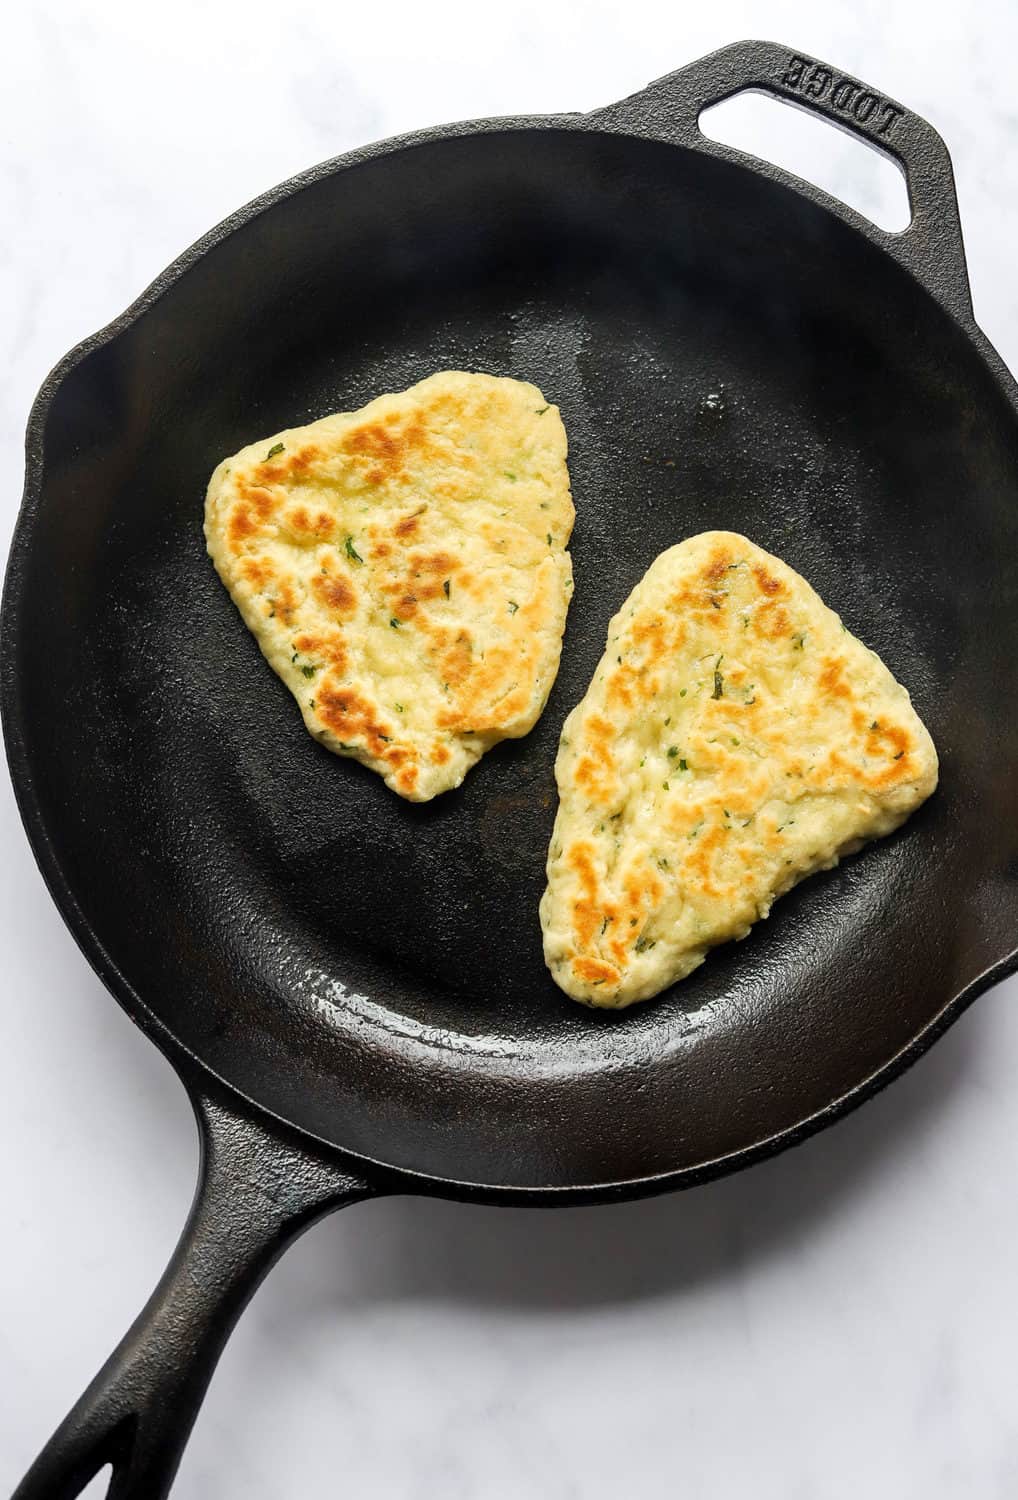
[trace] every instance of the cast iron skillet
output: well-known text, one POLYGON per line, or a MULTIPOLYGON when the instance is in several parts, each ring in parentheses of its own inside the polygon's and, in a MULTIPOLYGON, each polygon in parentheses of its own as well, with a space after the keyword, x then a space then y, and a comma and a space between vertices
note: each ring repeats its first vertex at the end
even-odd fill
POLYGON ((112 1496, 151 1500, 166 1494, 215 1360, 250 1293, 288 1242, 325 1211, 393 1190, 532 1204, 605 1201, 686 1186, 757 1161, 830 1122, 900 1072, 987 986, 1015 967, 1018 920, 1018 390, 972 319, 950 162, 937 133, 894 101, 778 45, 742 42, 593 115, 480 122, 437 129, 347 155, 270 192, 188 250, 121 319, 66 357, 42 390, 29 421, 26 492, 9 565, 3 615, 3 712, 13 778, 32 847, 59 907, 96 971, 177 1068, 194 1101, 205 1145, 200 1186, 182 1242, 146 1309, 24 1480, 20 1499, 73 1497, 103 1463, 113 1462, 112 1496), (782 899, 771 920, 661 999, 615 1018, 565 1000, 543 969, 537 907, 554 808, 553 761, 562 719, 586 688, 616 606, 663 547, 710 526, 742 530, 801 570, 910 688, 942 754, 942 787, 900 833, 782 899), (535 732, 486 756, 459 791, 414 807, 312 741, 208 564, 201 531, 203 487, 215 462, 253 437, 360 403, 448 366, 533 378, 563 409, 576 503, 575 590, 558 683, 535 732), (758 87, 816 111, 890 153, 907 171, 914 220, 902 236, 883 233, 822 193, 703 138, 696 123, 704 105, 758 87))

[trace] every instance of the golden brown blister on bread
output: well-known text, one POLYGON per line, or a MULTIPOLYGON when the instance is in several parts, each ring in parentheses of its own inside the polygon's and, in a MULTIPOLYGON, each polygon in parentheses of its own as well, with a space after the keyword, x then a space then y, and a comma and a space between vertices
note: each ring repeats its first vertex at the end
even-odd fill
POLYGON ((564 725, 556 766, 560 803, 548 860, 548 886, 540 907, 546 960, 556 981, 569 996, 593 1006, 620 1007, 649 998, 698 967, 711 947, 746 933, 794 883, 902 823, 937 786, 937 751, 906 692, 874 653, 850 634, 802 576, 740 535, 713 531, 689 539, 659 556, 610 624, 607 647, 586 695, 564 725))
POLYGON ((480 374, 442 371, 401 393, 381 396, 354 414, 339 414, 259 440, 217 466, 208 487, 204 529, 214 565, 271 666, 293 692, 309 731, 329 749, 370 765, 402 797, 421 802, 460 784, 469 768, 498 740, 525 735, 538 719, 556 676, 572 581, 568 544, 574 517, 566 464, 567 442, 559 412, 533 384, 480 374))

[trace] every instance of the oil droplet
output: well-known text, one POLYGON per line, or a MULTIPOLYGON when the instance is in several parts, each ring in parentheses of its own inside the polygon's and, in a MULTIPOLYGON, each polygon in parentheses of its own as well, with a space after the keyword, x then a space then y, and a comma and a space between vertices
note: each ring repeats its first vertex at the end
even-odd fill
POLYGON ((700 416, 719 423, 725 420, 728 414, 728 406, 724 387, 723 385, 707 394, 700 403, 699 408, 700 416))

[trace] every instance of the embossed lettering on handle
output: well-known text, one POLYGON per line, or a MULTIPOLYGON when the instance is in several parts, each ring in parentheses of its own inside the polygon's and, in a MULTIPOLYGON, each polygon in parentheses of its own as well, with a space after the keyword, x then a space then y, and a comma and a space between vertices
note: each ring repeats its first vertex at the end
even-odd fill
POLYGON ((952 167, 945 144, 931 125, 897 101, 828 64, 777 42, 746 40, 729 45, 653 82, 639 93, 593 113, 590 119, 605 128, 642 134, 726 156, 730 149, 702 134, 699 117, 707 109, 746 91, 762 92, 812 112, 853 133, 896 160, 905 172, 912 216, 907 228, 899 232, 863 227, 857 216, 824 191, 812 189, 774 164, 756 167, 846 218, 919 279, 945 305, 966 322, 972 323, 972 309, 952 167))
POLYGON ((876 93, 850 76, 836 74, 828 67, 796 54, 790 54, 779 81, 790 93, 798 93, 836 114, 840 114, 878 139, 891 140, 897 123, 905 113, 904 107, 876 93))

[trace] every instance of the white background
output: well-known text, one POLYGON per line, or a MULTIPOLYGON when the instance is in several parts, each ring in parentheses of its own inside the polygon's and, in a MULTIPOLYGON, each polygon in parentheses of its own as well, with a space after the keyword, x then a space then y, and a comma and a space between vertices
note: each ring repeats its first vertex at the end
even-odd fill
MULTIPOLYGON (((320 1227, 292 1251, 252 1303, 216 1375, 174 1492, 184 1500, 306 1496, 502 1500, 509 1497, 744 1497, 760 1500, 1012 1500, 1018 1492, 1018 1397, 1013 1243, 1018 1229, 1018 986, 988 994, 912 1073, 850 1120, 779 1160, 694 1193, 626 1207, 543 1214, 398 1200, 353 1208, 320 1227)), ((930 117, 948 140, 956 167, 977 315, 1012 367, 1018 366, 1018 106, 1013 103, 1018 12, 1004 0, 829 3, 533 3, 242 3, 107 4, 42 0, 6 14, 1 128, 0 525, 8 536, 20 492, 22 435, 31 397, 66 348, 114 316, 182 248, 240 203, 304 166, 370 139, 456 117, 591 109, 723 43, 754 33, 821 55, 930 117)), ((35 870, 5 781, 0 794, 0 1140, 0 1491, 6 1492, 137 1311, 170 1253, 192 1193, 197 1148, 188 1105, 170 1070, 106 996, 63 930, 35 870)), ((766 137, 878 212, 884 199, 859 148, 828 130, 816 146, 791 127, 766 137)))

